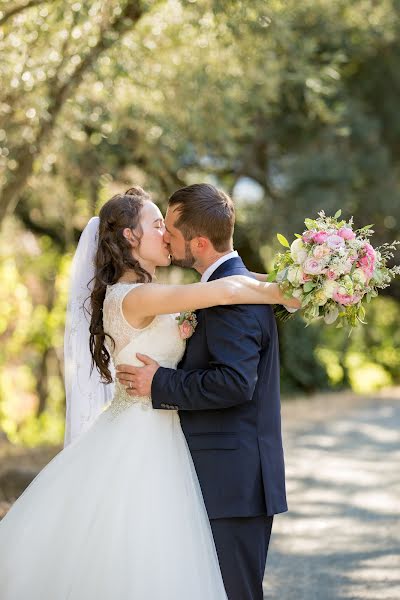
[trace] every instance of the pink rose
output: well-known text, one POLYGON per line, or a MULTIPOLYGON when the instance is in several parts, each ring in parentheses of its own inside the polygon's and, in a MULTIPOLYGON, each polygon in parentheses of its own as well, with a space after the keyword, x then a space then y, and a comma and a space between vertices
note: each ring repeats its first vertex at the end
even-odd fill
POLYGON ((184 320, 183 323, 179 325, 180 335, 181 339, 187 339, 192 336, 192 335, 194 331, 193 327, 188 320, 184 320))
POLYGON ((309 274, 312 275, 318 275, 323 273, 325 268, 325 266, 324 262, 311 257, 304 262, 303 267, 304 272, 309 274))
POLYGON ((308 243, 310 243, 312 240, 313 242, 313 237, 315 234, 316 233, 315 230, 308 230, 303 233, 302 238, 303 242, 308 243))
POLYGON ((335 234, 334 234, 327 237, 326 242, 329 248, 333 249, 334 250, 339 249, 339 248, 344 246, 345 242, 343 238, 335 234))
POLYGON ((357 266, 361 268, 367 277, 368 281, 370 279, 373 273, 376 259, 375 249, 367 242, 364 246, 363 250, 365 254, 358 260, 357 266))
POLYGON ((333 280, 337 279, 338 275, 338 273, 333 269, 328 269, 326 274, 328 279, 331 280, 333 280))
POLYGON ((320 259, 326 256, 330 255, 331 251, 330 250, 326 245, 327 244, 319 244, 314 247, 312 253, 315 259, 320 259))
POLYGON ((341 237, 345 240, 350 240, 355 239, 356 236, 352 229, 348 227, 342 227, 342 228, 338 230, 337 235, 341 237))
POLYGON ((361 297, 357 295, 342 294, 338 291, 335 291, 332 297, 334 301, 344 306, 346 306, 356 304, 360 301, 361 297))
POLYGON ((375 262, 376 254, 374 249, 371 244, 370 244, 367 242, 364 247, 365 250, 367 255, 370 257, 373 262, 374 264, 375 262))
POLYGON ((320 244, 324 243, 327 239, 329 236, 327 232, 325 231, 320 231, 316 233, 315 233, 312 238, 315 243, 320 244))
POLYGON ((300 283, 305 283, 312 280, 312 276, 308 274, 303 271, 300 276, 300 283))

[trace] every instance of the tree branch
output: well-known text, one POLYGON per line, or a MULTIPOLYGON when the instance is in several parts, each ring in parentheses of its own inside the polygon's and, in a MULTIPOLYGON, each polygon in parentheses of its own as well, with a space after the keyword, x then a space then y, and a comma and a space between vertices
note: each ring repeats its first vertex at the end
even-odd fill
POLYGON ((97 60, 101 54, 112 46, 116 40, 115 34, 122 35, 134 24, 138 21, 143 13, 140 0, 128 0, 124 10, 121 13, 112 23, 104 27, 101 33, 97 43, 87 54, 66 83, 58 87, 55 91, 51 99, 52 105, 49 110, 50 114, 54 113, 58 114, 60 108, 70 94, 72 90, 77 88, 81 81, 86 71, 88 71, 97 60))
POLYGON ((3 13, 3 15, 0 19, 0 26, 4 25, 8 20, 23 11, 35 6, 49 2, 46 0, 29 0, 29 1, 13 7, 7 12, 3 13))
POLYGON ((29 144, 25 144, 17 148, 14 157, 18 164, 16 171, 12 174, 9 180, 2 189, 2 205, 0 205, 0 224, 6 215, 14 211, 19 199, 20 194, 32 172, 35 157, 40 154, 41 149, 49 137, 59 114, 65 102, 81 82, 86 71, 90 69, 102 53, 107 50, 140 19, 143 13, 142 0, 128 0, 124 9, 113 21, 103 28, 96 44, 87 54, 66 83, 54 87, 54 91, 50 97, 50 101, 47 118, 42 120, 35 141, 29 144))
MULTIPOLYGON (((67 242, 62 223, 56 223, 51 224, 43 222, 44 221, 39 222, 31 218, 30 212, 25 204, 22 202, 16 206, 16 216, 19 220, 28 230, 37 235, 45 235, 49 237, 61 253, 65 252, 67 249, 67 242)), ((77 243, 81 234, 80 230, 73 228, 71 237, 73 237, 74 243, 77 243)))

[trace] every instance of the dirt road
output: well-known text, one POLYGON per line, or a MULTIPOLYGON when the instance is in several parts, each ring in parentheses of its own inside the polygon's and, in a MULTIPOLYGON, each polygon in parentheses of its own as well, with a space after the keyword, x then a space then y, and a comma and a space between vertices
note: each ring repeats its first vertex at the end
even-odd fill
POLYGON ((283 411, 287 473, 287 486, 290 511, 275 518, 265 580, 265 600, 336 600, 340 599, 375 600, 400 600, 400 393, 396 389, 374 398, 357 398, 353 396, 326 396, 316 400, 285 404, 283 411))

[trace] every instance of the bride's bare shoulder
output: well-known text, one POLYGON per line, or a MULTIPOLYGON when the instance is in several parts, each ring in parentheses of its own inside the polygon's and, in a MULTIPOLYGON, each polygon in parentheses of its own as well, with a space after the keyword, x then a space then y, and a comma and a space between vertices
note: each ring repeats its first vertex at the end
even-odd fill
POLYGON ((149 325, 155 315, 149 314, 148 304, 157 292, 157 286, 159 289, 159 284, 151 283, 135 283, 130 285, 123 297, 122 302, 122 307, 123 315, 132 326, 133 327, 139 329, 146 327, 149 325))

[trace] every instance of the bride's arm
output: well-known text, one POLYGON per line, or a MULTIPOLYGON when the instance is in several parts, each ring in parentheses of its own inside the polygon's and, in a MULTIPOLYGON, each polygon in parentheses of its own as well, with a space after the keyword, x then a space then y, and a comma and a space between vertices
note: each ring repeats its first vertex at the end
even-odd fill
POLYGON ((268 277, 268 274, 263 273, 263 274, 258 273, 254 272, 251 273, 256 279, 257 280, 261 282, 266 282, 268 277))
POLYGON ((182 285, 170 285, 149 283, 135 287, 126 295, 123 301, 123 309, 128 319, 130 314, 135 321, 141 318, 151 317, 160 314, 167 314, 188 311, 222 305, 245 304, 284 304, 299 308, 301 303, 296 299, 289 299, 284 297, 277 283, 262 283, 252 278, 240 275, 236 275, 204 283, 198 283, 182 285))

